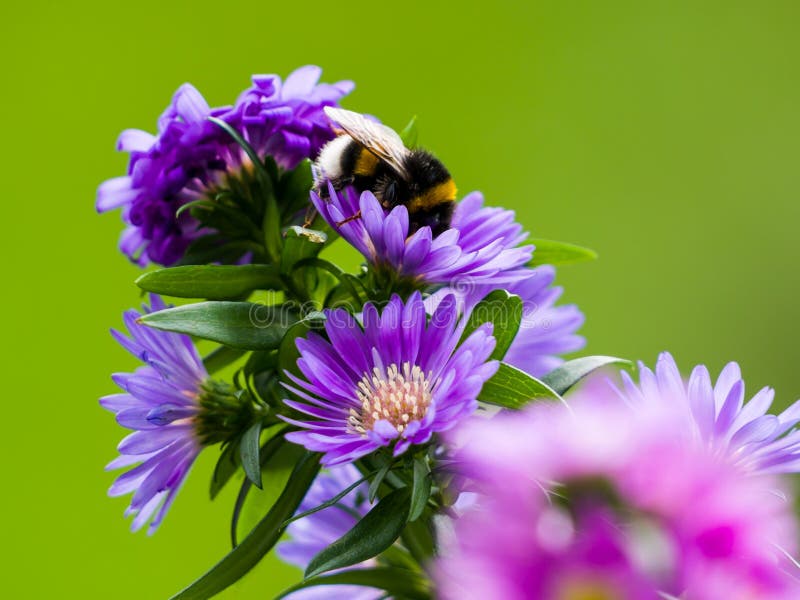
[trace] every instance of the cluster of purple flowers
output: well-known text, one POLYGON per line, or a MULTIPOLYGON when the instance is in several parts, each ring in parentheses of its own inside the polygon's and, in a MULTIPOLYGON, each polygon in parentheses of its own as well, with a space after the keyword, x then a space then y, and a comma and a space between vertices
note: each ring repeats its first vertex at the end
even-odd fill
MULTIPOLYGON (((385 207, 371 192, 330 186, 324 199, 310 189, 309 203, 332 229, 363 255, 375 280, 339 277, 339 284, 360 284, 368 297, 349 310, 334 302, 319 302, 324 326, 286 344, 254 344, 269 359, 249 361, 242 372, 263 367, 274 385, 265 391, 254 379, 243 386, 212 380, 190 336, 148 328, 149 314, 168 308, 156 294, 141 312, 130 310, 123 317, 129 336, 114 331, 118 343, 144 363, 136 371, 112 376, 123 392, 100 400, 131 433, 118 445, 120 455, 108 467, 128 469, 111 485, 110 495, 134 494, 125 515, 133 515, 133 529, 157 530, 200 451, 219 441, 234 449, 245 434, 270 424, 288 430, 279 441, 302 445, 325 466, 304 499, 277 553, 288 563, 306 569, 314 557, 350 531, 373 506, 367 471, 378 465, 407 472, 392 476, 393 490, 413 485, 418 493, 422 469, 430 488, 415 518, 434 508, 441 512, 440 553, 425 566, 433 576, 438 596, 445 599, 645 600, 788 599, 800 597, 800 578, 795 560, 799 527, 786 474, 800 471, 800 401, 779 414, 768 414, 774 395, 767 387, 748 400, 738 365, 728 364, 715 382, 701 365, 685 381, 671 356, 662 354, 653 371, 639 363, 638 382, 625 372, 613 381, 593 378, 561 403, 533 402, 522 411, 503 411, 490 418, 480 408, 481 393, 500 368, 528 379, 543 378, 565 362, 561 356, 583 348, 583 315, 575 305, 556 305, 561 295, 552 266, 529 266, 536 250, 512 211, 485 205, 481 193, 471 192, 456 204, 447 228, 435 235, 428 225, 413 231, 407 206, 385 207), (522 305, 521 324, 510 344, 498 344, 501 332, 474 319, 480 302, 497 289, 519 297, 522 305), (322 510, 314 511, 351 486, 351 492, 322 510), (292 363, 281 362, 288 345, 292 363)), ((120 208, 127 227, 120 244, 124 254, 140 264, 175 265, 194 240, 211 233, 180 207, 201 199, 212 200, 221 188, 254 167, 249 154, 208 117, 224 122, 264 160, 270 156, 285 174, 316 155, 336 134, 323 108, 338 105, 353 83, 319 84, 320 68, 307 66, 286 77, 257 76, 231 107, 211 108, 192 85, 182 85, 158 123, 158 135, 130 129, 120 136, 117 148, 131 154, 127 175, 104 182, 98 192, 98 211, 120 208)), ((292 598, 382 598, 383 590, 343 585, 297 591, 292 598)), ((280 262, 286 297, 297 299, 291 267, 280 262)), ((365 569, 386 565, 381 554, 348 568, 365 569)), ((395 550, 413 559, 402 541, 395 550)))
POLYGON ((227 123, 245 139, 261 158, 269 155, 284 169, 294 169, 302 159, 313 157, 334 135, 322 108, 334 105, 354 88, 352 82, 344 81, 333 84, 318 84, 321 70, 313 65, 296 69, 283 83, 277 75, 254 75, 251 86, 241 94, 233 106, 211 108, 196 88, 187 83, 178 89, 168 107, 158 120, 158 133, 154 135, 140 130, 124 130, 117 141, 117 149, 130 154, 127 175, 108 180, 99 187, 96 206, 99 213, 121 207, 123 219, 128 225, 120 242, 120 248, 129 258, 142 266, 152 263, 171 266, 182 257, 190 243, 206 233, 186 211, 175 215, 183 205, 210 196, 226 179, 249 165, 249 159, 229 135, 207 118, 215 117, 227 123))

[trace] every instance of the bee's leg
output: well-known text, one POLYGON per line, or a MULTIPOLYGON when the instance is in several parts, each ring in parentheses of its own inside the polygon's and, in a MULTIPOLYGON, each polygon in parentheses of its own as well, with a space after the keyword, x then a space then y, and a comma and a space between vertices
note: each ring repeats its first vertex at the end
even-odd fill
POLYGON ((336 223, 337 227, 350 222, 361 218, 361 211, 359 210, 358 212, 351 216, 339 222, 336 223))
POLYGON ((310 228, 311 225, 316 218, 318 214, 317 209, 312 205, 310 205, 305 212, 305 216, 303 224, 303 228, 310 228))

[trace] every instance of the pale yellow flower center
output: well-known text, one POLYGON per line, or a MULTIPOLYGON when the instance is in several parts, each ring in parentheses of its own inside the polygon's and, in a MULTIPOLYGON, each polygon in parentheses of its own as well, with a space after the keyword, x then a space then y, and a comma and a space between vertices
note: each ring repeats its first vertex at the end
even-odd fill
POLYGON ((382 420, 389 422, 399 433, 403 433, 409 423, 422 419, 425 415, 431 403, 430 380, 418 366, 405 362, 400 369, 396 364, 389 365, 384 374, 378 367, 374 368, 372 374, 365 374, 359 383, 356 392, 361 405, 361 411, 351 407, 348 422, 349 428, 352 432, 364 435, 374 427, 375 422, 382 420))
POLYGON ((615 591, 608 587, 601 582, 579 581, 568 582, 559 589, 557 595, 558 600, 614 600, 619 597, 615 591))

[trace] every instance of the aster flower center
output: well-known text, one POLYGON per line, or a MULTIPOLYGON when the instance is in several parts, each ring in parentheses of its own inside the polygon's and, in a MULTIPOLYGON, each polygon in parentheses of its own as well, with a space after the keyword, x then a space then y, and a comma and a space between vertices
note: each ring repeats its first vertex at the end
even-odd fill
POLYGON ((395 363, 389 366, 385 373, 378 367, 374 368, 372 374, 365 374, 358 384, 357 395, 361 405, 361 411, 351 407, 348 423, 351 430, 363 435, 372 430, 377 421, 385 421, 392 425, 399 433, 403 433, 411 422, 418 421, 424 417, 431 403, 430 382, 419 366, 404 362, 400 368, 395 363))

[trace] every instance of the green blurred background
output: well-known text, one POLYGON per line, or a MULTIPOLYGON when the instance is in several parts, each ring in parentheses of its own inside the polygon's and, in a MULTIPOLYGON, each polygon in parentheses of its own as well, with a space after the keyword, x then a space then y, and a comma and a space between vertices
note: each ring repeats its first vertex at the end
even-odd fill
MULTIPOLYGON (((134 367, 134 360, 112 342, 107 328, 120 325, 120 311, 137 303, 136 271, 116 250, 119 214, 96 216, 93 206, 97 183, 123 172, 127 158, 113 151, 118 131, 130 126, 149 130, 179 84, 191 80, 213 105, 232 102, 254 72, 286 73, 303 63, 321 64, 327 81, 352 78, 358 87, 345 106, 377 115, 398 128, 416 113, 422 141, 448 164, 462 190, 483 189, 489 202, 511 207, 534 235, 586 244, 601 253, 596 263, 561 269, 566 300, 578 302, 587 315, 588 352, 654 360, 659 350, 670 349, 685 370, 701 360, 715 371, 731 358, 741 362, 751 391, 772 384, 782 404, 800 396, 797 245, 800 123, 798 3, 792 0, 759 2, 506 2, 478 3, 206 2, 7 2, 0 11, 4 187, 2 212, 4 372, 3 495, 4 597, 164 598, 201 573, 227 550, 227 526, 235 485, 212 505, 206 494, 216 450, 203 455, 157 536, 131 535, 121 514, 128 501, 104 496, 113 476, 102 471, 123 433, 95 399, 114 390, 109 373, 134 367)), ((298 574, 268 561, 224 596, 267 598, 298 574)))

